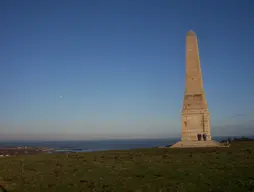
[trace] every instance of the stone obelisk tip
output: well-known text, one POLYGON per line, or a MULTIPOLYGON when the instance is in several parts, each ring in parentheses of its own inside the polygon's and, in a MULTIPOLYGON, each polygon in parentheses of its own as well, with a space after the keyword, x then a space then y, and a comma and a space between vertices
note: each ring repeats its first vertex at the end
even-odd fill
POLYGON ((189 30, 187 34, 187 36, 195 36, 197 35, 193 32, 195 31, 189 30))

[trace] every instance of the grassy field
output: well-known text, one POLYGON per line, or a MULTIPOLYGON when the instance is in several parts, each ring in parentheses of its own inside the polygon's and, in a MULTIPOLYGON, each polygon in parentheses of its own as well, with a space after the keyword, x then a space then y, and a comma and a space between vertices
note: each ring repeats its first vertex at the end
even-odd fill
POLYGON ((182 149, 144 149, 120 151, 94 152, 89 153, 61 154, 46 154, 30 156, 10 157, 0 159, 0 184, 10 191, 34 192, 39 191, 67 191, 81 191, 112 192, 116 191, 123 192, 129 192, 133 191, 140 192, 187 191, 191 191, 196 192, 201 191, 205 192, 210 191, 254 191, 254 142, 233 142, 230 148, 182 149))

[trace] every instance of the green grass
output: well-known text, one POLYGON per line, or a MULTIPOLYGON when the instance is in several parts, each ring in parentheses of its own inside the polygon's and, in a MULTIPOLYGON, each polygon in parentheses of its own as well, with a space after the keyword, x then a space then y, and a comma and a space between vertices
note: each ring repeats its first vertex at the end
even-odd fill
POLYGON ((233 142, 230 148, 183 149, 147 149, 83 153, 69 154, 45 154, 30 156, 0 158, 0 184, 4 186, 8 191, 34 192, 39 191, 81 191, 112 192, 117 191, 121 192, 128 191, 144 192, 167 191, 191 191, 196 192, 201 191, 205 192, 210 191, 254 191, 254 142, 233 142))

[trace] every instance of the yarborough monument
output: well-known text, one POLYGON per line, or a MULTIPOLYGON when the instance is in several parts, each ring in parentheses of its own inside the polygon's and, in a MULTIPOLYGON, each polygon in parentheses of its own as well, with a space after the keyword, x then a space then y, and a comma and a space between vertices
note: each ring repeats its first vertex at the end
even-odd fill
POLYGON ((191 30, 187 33, 186 40, 186 65, 185 84, 185 88, 183 101, 182 114, 182 135, 181 139, 182 140, 171 146, 172 148, 183 147, 220 147, 219 143, 212 140, 210 129, 210 115, 208 111, 208 107, 203 85, 202 74, 201 70, 199 53, 198 48, 198 42, 196 34, 191 30))

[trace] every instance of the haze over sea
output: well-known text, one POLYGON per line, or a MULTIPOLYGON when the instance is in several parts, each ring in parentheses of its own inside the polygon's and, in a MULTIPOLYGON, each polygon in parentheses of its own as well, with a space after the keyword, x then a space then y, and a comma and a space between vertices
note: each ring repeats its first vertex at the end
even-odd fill
MULTIPOLYGON (((19 146, 36 147, 42 147, 51 148, 55 149, 59 151, 63 151, 84 152, 94 151, 117 150, 126 149, 149 148, 162 146, 171 145, 175 143, 181 139, 179 138, 170 138, 166 139, 135 139, 125 140, 127 139, 119 140, 90 140, 82 141, 0 141, 0 147, 15 147, 19 146)), ((228 139, 228 137, 224 137, 222 136, 220 137, 214 137, 213 140, 218 141, 218 142, 224 140, 228 139)), ((230 137, 231 139, 235 137, 230 137)))

